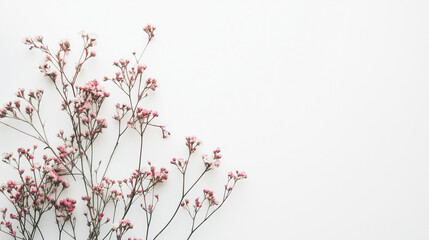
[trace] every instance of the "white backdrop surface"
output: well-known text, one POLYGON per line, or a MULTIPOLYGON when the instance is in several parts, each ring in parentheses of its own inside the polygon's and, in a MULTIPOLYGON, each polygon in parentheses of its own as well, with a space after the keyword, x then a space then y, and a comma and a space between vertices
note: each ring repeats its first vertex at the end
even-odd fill
MULTIPOLYGON (((169 164, 170 158, 184 155, 184 136, 195 135, 203 140, 206 153, 219 145, 223 150, 222 167, 203 181, 220 195, 226 172, 240 168, 248 173, 249 179, 239 185, 227 204, 193 238, 205 240, 260 239, 327 240, 429 239, 429 56, 429 2, 412 0, 313 1, 308 0, 260 1, 127 1, 0 1, 0 82, 0 99, 2 103, 8 102, 19 87, 46 89, 48 98, 55 100, 52 85, 37 71, 43 55, 29 50, 21 43, 25 36, 43 35, 51 46, 64 39, 70 40, 73 49, 80 49, 79 33, 84 30, 98 35, 97 56, 88 63, 81 78, 83 82, 115 73, 112 62, 142 48, 146 36, 141 28, 149 23, 157 27, 155 40, 149 47, 143 61, 148 67, 148 76, 158 78, 159 88, 147 103, 150 108, 159 110, 161 122, 166 124, 173 135, 167 140, 161 140, 157 131, 150 132, 145 145, 145 159, 169 168, 173 174, 161 192, 162 209, 158 210, 154 225, 163 223, 171 210, 168 203, 176 199, 179 176, 169 164)), ((131 171, 138 144, 136 136, 130 134, 120 148, 110 175, 114 178, 124 177, 131 171)), ((0 125, 0 152, 10 152, 20 146, 31 146, 34 141, 0 125)), ((57 101, 47 101, 45 111, 52 137, 64 122, 57 101)), ((191 225, 183 210, 163 239, 182 239, 191 225)), ((99 145, 99 149, 113 145, 107 132, 99 145)), ((3 164, 0 169, 2 182, 9 178, 10 171, 3 164)), ((114 105, 117 100, 109 99, 108 104, 114 105)), ((106 84, 108 91, 114 86, 106 84)))

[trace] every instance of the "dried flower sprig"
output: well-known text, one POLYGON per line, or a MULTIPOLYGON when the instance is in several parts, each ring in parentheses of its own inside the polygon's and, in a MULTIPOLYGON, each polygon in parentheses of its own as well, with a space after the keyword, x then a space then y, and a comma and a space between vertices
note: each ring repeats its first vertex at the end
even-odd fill
POLYGON ((105 99, 112 96, 96 79, 83 83, 79 82, 79 74, 88 60, 96 56, 94 49, 96 38, 86 33, 82 33, 83 49, 73 72, 69 73, 66 69, 69 53, 73 49, 69 41, 60 42, 56 51, 51 51, 41 36, 26 38, 24 42, 31 49, 40 50, 45 56, 45 62, 38 68, 52 83, 61 101, 61 109, 67 116, 70 126, 65 130, 59 130, 57 136, 61 143, 55 147, 48 138, 45 122, 41 112, 44 90, 28 91, 20 88, 16 95, 19 100, 8 102, 0 112, 0 123, 40 142, 43 146, 43 154, 41 158, 35 157, 36 145, 30 149, 19 148, 16 155, 9 153, 4 154, 2 160, 16 171, 16 180, 10 180, 0 188, 1 192, 12 207, 1 209, 0 231, 15 239, 23 239, 28 240, 38 238, 45 239, 44 231, 40 225, 40 221, 49 221, 49 211, 54 212, 59 238, 77 239, 76 228, 80 218, 74 214, 77 207, 85 208, 82 218, 86 219, 87 239, 123 239, 133 230, 135 225, 144 226, 146 231, 143 237, 134 239, 157 239, 174 220, 182 206, 192 219, 192 226, 188 238, 219 209, 230 196, 237 182, 248 177, 244 172, 229 172, 222 199, 217 200, 213 191, 205 189, 202 197, 196 198, 192 206, 187 197, 207 173, 220 166, 222 156, 219 148, 215 149, 212 155, 202 155, 203 170, 196 179, 189 181, 188 166, 202 142, 195 137, 186 137, 185 145, 188 153, 185 158, 173 158, 170 163, 178 169, 181 176, 181 194, 176 203, 176 207, 166 222, 151 234, 153 216, 160 200, 155 188, 170 178, 170 172, 165 168, 157 168, 150 162, 143 163, 143 141, 147 128, 159 128, 164 139, 170 135, 165 126, 158 123, 158 112, 144 108, 143 100, 158 88, 157 79, 145 77, 146 66, 140 63, 144 52, 155 36, 155 27, 148 25, 143 30, 148 35, 147 42, 140 54, 133 52, 134 62, 127 59, 121 59, 112 63, 117 70, 113 77, 104 77, 104 81, 113 83, 127 99, 125 103, 118 103, 114 106, 117 134, 108 159, 96 163, 94 156, 96 149, 95 142, 108 126, 106 119, 100 114, 105 105, 105 99), (136 133, 140 142, 135 169, 126 179, 114 180, 107 177, 109 168, 123 135, 130 129, 136 133), (64 196, 70 185, 81 184, 85 192, 83 196, 64 196), (137 204, 143 212, 143 219, 129 219, 130 209, 137 204), (23 123, 26 129, 16 126, 16 122, 23 123), (204 208, 205 214, 199 214, 204 208))

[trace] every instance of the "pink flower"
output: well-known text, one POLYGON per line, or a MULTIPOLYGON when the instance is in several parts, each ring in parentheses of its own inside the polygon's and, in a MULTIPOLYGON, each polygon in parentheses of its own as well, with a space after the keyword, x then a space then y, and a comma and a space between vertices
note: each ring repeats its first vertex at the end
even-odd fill
POLYGON ((155 35, 154 36, 154 32, 156 28, 157 27, 154 27, 149 24, 150 25, 147 25, 143 30, 148 34, 149 40, 147 41, 151 41, 152 39, 155 35))

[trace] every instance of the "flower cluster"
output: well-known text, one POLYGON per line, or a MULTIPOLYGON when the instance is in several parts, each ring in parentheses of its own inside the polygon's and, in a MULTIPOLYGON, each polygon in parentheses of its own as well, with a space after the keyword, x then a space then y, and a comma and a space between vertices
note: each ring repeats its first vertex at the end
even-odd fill
POLYGON ((118 240, 121 239, 126 232, 134 227, 132 223, 128 219, 126 220, 121 220, 118 225, 119 226, 113 226, 112 229, 116 234, 116 236, 118 240))
POLYGON ((112 64, 118 68, 119 68, 119 71, 115 73, 115 76, 111 78, 107 77, 104 77, 104 81, 111 81, 129 96, 132 92, 133 88, 138 84, 138 97, 143 98, 148 96, 148 90, 155 91, 158 86, 157 84, 157 80, 153 78, 148 78, 143 82, 143 76, 145 69, 146 71, 147 66, 142 65, 138 64, 134 66, 129 66, 131 60, 127 59, 126 60, 122 59, 118 60, 120 61, 116 61, 112 64))
POLYGON ((57 77, 60 77, 61 81, 60 83, 63 90, 63 94, 62 95, 64 99, 67 88, 70 84, 72 86, 72 90, 74 93, 74 86, 77 80, 79 74, 82 69, 82 67, 87 60, 96 56, 95 50, 94 52, 92 48, 96 45, 96 41, 95 37, 90 35, 83 32, 81 36, 84 42, 84 46, 79 60, 75 67, 75 72, 73 76, 69 78, 65 72, 66 57, 71 50, 71 45, 69 41, 63 41, 58 44, 58 49, 56 53, 51 52, 48 47, 44 42, 42 36, 37 36, 33 38, 28 37, 24 40, 24 44, 28 45, 30 50, 34 49, 38 49, 42 51, 45 55, 45 63, 39 67, 40 71, 47 77, 52 80, 57 87, 57 77))
POLYGON ((10 118, 16 120, 23 121, 27 123, 33 123, 33 117, 35 110, 39 115, 40 103, 43 96, 44 90, 31 90, 26 93, 25 89, 21 88, 16 94, 16 95, 20 100, 11 101, 4 106, 6 107, 0 110, 0 118, 10 118), (25 105, 25 107, 22 106, 25 105))
POLYGON ((118 120, 119 122, 132 110, 131 106, 130 106, 126 104, 120 104, 118 103, 115 105, 116 109, 116 113, 113 117, 113 119, 118 120))
MULTIPOLYGON (((141 57, 140 55, 140 59, 136 59, 136 65, 131 66, 129 59, 121 59, 112 64, 120 70, 115 73, 115 77, 104 77, 104 81, 109 81, 115 84, 126 96, 129 99, 129 103, 125 104, 116 104, 116 114, 112 117, 119 122, 119 132, 121 132, 120 137, 129 128, 135 129, 142 136, 148 126, 157 127, 162 131, 163 139, 170 135, 170 132, 165 129, 165 126, 152 123, 152 120, 158 116, 158 112, 149 110, 139 106, 144 98, 145 98, 149 95, 149 91, 155 91, 158 86, 157 84, 157 80, 153 78, 147 78, 145 81, 143 76, 147 66, 139 64, 141 57), (126 121, 126 127, 122 129, 121 126, 122 121, 126 121)), ((152 34, 154 29, 151 28, 152 34)))
MULTIPOLYGON (((38 147, 34 145, 33 149, 18 148, 18 155, 17 159, 12 153, 7 153, 3 155, 3 161, 13 168, 17 170, 19 180, 15 181, 9 181, 0 188, 0 191, 13 206, 15 211, 10 213, 9 216, 3 213, 3 222, 7 223, 7 226, 12 226, 12 221, 16 221, 21 227, 19 237, 27 239, 34 236, 35 232, 31 232, 23 231, 22 226, 30 223, 33 230, 37 228, 38 219, 47 213, 50 209, 54 208, 59 210, 62 203, 57 201, 64 189, 68 188, 70 184, 67 180, 60 176, 56 169, 57 163, 51 158, 44 156, 42 164, 34 158, 34 151, 38 147), (24 160, 30 168, 29 176, 25 174, 26 170, 22 167, 24 160)), ((12 236, 18 236, 17 232, 15 230, 7 232, 12 236)), ((72 208, 74 211, 74 205, 69 207, 71 217, 72 208)))
MULTIPOLYGON (((105 119, 97 117, 105 98, 109 97, 109 93, 105 92, 104 88, 100 86, 96 80, 92 80, 94 81, 90 81, 83 86, 78 88, 79 90, 79 97, 73 101, 75 110, 77 118, 81 121, 83 125, 87 127, 88 131, 85 132, 83 136, 86 138, 94 137, 94 135, 101 133, 103 128, 107 128, 107 124, 105 119)), ((65 109, 66 102, 63 105, 63 109, 65 109)))
MULTIPOLYGON (((14 238, 18 237, 17 236, 17 233, 11 221, 4 220, 6 219, 6 217, 8 209, 6 208, 2 208, 4 209, 0 209, 0 211, 2 215, 2 219, 3 219, 0 223, 0 231, 2 231, 14 238), (2 229, 3 226, 5 226, 6 230, 2 229)), ((11 217, 12 219, 12 214, 11 217)))
POLYGON ((228 175, 228 179, 230 179, 228 180, 233 179, 235 183, 236 182, 242 179, 246 179, 247 178, 247 174, 246 173, 242 171, 243 172, 239 172, 238 169, 235 173, 235 175, 233 172, 229 172, 228 175))
POLYGON ((207 169, 212 169, 215 167, 219 167, 220 165, 220 160, 222 156, 220 153, 220 148, 217 148, 217 149, 213 151, 213 155, 214 156, 210 157, 207 155, 203 155, 202 158, 205 165, 207 169))
POLYGON ((157 169, 153 166, 151 166, 150 171, 147 172, 147 173, 150 178, 150 180, 152 184, 161 183, 167 180, 168 178, 168 170, 164 168, 160 168, 160 170, 158 171, 155 170, 157 169))
POLYGON ((209 206, 218 205, 219 203, 215 198, 213 193, 214 192, 206 189, 204 191, 203 189, 204 195, 204 199, 208 200, 209 206))
POLYGON ((154 27, 149 24, 149 25, 146 26, 143 30, 148 34, 149 38, 148 42, 149 41, 151 41, 155 35, 154 36, 154 32, 156 28, 157 27, 154 27))
POLYGON ((62 221, 66 221, 70 219, 72 215, 75 208, 76 202, 76 200, 70 198, 66 198, 66 199, 61 200, 55 205, 57 221, 60 221, 60 218, 62 221))
POLYGON ((184 173, 186 169, 189 162, 189 160, 185 160, 182 158, 174 158, 169 162, 174 165, 175 165, 182 174, 184 173))
POLYGON ((188 148, 190 153, 194 153, 197 149, 197 147, 201 145, 203 143, 194 136, 189 136, 187 137, 186 138, 186 145, 188 148))

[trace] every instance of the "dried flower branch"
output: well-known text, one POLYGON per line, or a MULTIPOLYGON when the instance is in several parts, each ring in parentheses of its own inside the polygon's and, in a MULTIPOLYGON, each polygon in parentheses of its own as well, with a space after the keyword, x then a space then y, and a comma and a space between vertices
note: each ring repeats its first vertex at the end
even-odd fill
POLYGON ((81 54, 72 74, 66 71, 67 59, 72 47, 69 41, 60 42, 56 51, 52 52, 40 36, 25 39, 24 43, 31 49, 40 50, 45 56, 45 62, 38 68, 51 81, 61 101, 61 109, 66 115, 70 124, 68 129, 58 131, 57 137, 62 144, 54 146, 48 138, 44 119, 41 111, 44 90, 28 91, 20 88, 16 95, 19 100, 8 102, 0 112, 0 123, 36 140, 43 145, 43 154, 41 158, 35 157, 36 145, 30 149, 19 148, 16 155, 9 153, 4 154, 2 160, 16 172, 16 181, 10 180, 0 188, 1 192, 12 207, 1 209, 0 231, 15 239, 23 239, 28 240, 38 238, 45 239, 44 230, 40 226, 40 221, 49 221, 49 212, 53 211, 58 232, 58 238, 77 239, 76 228, 79 218, 75 216, 75 208, 80 207, 86 208, 83 215, 88 230, 87 239, 123 239, 131 232, 135 224, 141 225, 142 219, 129 220, 130 209, 137 204, 143 212, 145 235, 141 239, 157 239, 173 221, 181 206, 192 219, 192 225, 187 239, 190 239, 197 229, 222 207, 231 194, 237 182, 248 177, 244 172, 229 173, 222 198, 218 201, 212 190, 203 190, 203 196, 194 200, 193 206, 187 198, 190 193, 206 174, 220 166, 221 151, 218 147, 211 156, 203 154, 202 161, 204 169, 194 181, 188 181, 188 167, 201 143, 196 137, 187 137, 185 144, 189 154, 184 158, 173 158, 170 163, 176 167, 181 177, 181 194, 176 203, 176 207, 164 225, 158 227, 151 237, 152 220, 160 198, 155 188, 170 178, 167 168, 157 168, 151 162, 143 163, 143 139, 148 128, 159 128, 164 139, 170 135, 165 126, 157 122, 159 115, 156 111, 146 109, 142 101, 158 88, 157 80, 145 77, 146 66, 140 63, 144 52, 155 36, 155 27, 148 25, 143 30, 148 35, 147 42, 139 56, 134 52, 134 63, 127 59, 121 59, 112 63, 117 70, 113 77, 104 77, 104 81, 113 83, 128 100, 124 103, 118 103, 114 106, 117 134, 108 159, 95 163, 94 154, 96 147, 94 143, 108 126, 105 118, 100 113, 105 104, 105 99, 111 96, 96 79, 83 83, 79 82, 79 74, 88 60, 96 56, 93 49, 96 43, 96 38, 86 33, 82 34, 83 46, 81 54), (113 180, 107 177, 110 165, 123 136, 129 129, 137 134, 140 144, 135 169, 127 179, 113 180), (85 192, 83 196, 63 196, 70 185, 81 184, 85 192), (15 125, 15 123, 24 123, 25 129, 15 125))

